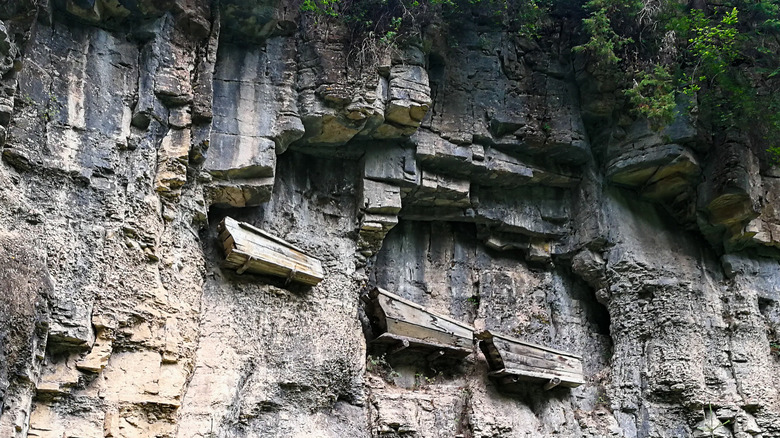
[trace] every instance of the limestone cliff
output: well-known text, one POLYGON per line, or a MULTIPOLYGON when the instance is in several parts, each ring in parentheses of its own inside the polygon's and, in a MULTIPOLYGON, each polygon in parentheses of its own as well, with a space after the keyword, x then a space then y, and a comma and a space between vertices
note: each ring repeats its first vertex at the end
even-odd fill
POLYGON ((431 23, 418 40, 386 50, 359 45, 342 24, 301 14, 299 3, 237 0, 17 0, 0 4, 0 261, 0 437, 83 438, 114 437, 691 437, 780 437, 780 173, 760 161, 748 135, 707 137, 693 116, 682 114, 660 131, 615 104, 615 87, 572 50, 577 25, 560 15, 533 41, 497 28, 475 15, 456 30, 431 23), (359 295, 372 283, 455 319, 583 356, 586 384, 576 389, 529 387, 520 394, 505 394, 487 377, 485 360, 477 349, 463 362, 440 365, 367 356, 359 295), (313 289, 223 268, 215 226, 226 214, 283 237, 323 261, 326 279, 313 289))

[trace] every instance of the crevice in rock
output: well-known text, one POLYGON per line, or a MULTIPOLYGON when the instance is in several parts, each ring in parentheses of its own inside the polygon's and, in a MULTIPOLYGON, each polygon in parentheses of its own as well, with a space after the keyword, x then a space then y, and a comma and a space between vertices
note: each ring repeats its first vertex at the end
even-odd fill
POLYGON ((589 289, 590 298, 587 302, 586 309, 588 321, 595 327, 597 328, 596 332, 606 336, 611 340, 610 326, 611 322, 608 309, 596 299, 595 290, 589 289))

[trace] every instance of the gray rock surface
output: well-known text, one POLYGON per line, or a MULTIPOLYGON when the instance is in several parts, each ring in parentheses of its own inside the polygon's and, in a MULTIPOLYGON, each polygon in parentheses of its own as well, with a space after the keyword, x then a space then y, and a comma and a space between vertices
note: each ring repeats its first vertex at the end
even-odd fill
POLYGON ((0 434, 8 438, 459 437, 780 437, 780 179, 755 156, 749 137, 736 132, 724 139, 703 135, 695 117, 681 116, 659 131, 621 112, 614 84, 571 53, 573 28, 551 25, 533 42, 474 18, 453 35, 435 21, 407 46, 389 48, 372 42, 357 54, 347 28, 337 21, 302 13, 292 2, 168 0, 9 2, 0 6, 0 434), (487 376, 487 365, 479 349, 463 360, 376 354, 358 297, 372 284, 463 322, 582 355, 585 385, 546 391, 532 382, 511 395, 487 376), (227 214, 281 237, 321 260, 326 276, 316 288, 224 269, 215 225, 227 214))

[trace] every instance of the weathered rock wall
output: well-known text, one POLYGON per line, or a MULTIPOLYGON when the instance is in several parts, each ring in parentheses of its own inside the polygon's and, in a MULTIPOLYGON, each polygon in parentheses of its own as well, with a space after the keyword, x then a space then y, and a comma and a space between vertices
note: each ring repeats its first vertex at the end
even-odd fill
POLYGON ((0 436, 5 437, 466 437, 634 437, 709 436, 780 437, 780 277, 776 170, 761 165, 747 135, 712 138, 701 133, 694 118, 682 116, 658 133, 618 108, 615 89, 571 50, 575 26, 563 16, 536 41, 526 41, 477 19, 455 33, 436 22, 422 36, 423 43, 392 49, 352 39, 337 22, 300 15, 297 3, 250 2, 57 0, 50 2, 19 1, 0 7, 0 143, 0 436), (374 283, 429 308, 468 323, 582 355, 586 385, 545 391, 534 385, 509 395, 486 377, 487 365, 478 349, 464 361, 428 361, 413 357, 378 357, 365 341, 360 292, 374 283), (299 246, 324 262, 325 280, 313 289, 222 268, 215 226, 225 214, 256 225, 299 246))

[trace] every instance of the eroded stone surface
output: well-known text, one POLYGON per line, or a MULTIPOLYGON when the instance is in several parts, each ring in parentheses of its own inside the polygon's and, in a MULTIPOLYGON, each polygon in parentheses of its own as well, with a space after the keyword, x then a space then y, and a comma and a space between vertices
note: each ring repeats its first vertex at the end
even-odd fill
POLYGON ((343 25, 303 14, 289 2, 221 1, 218 12, 207 1, 19 2, 0 6, 0 207, 0 284, 7 293, 0 298, 0 434, 4 437, 369 437, 691 437, 709 430, 723 436, 768 438, 780 434, 780 295, 778 255, 777 178, 760 164, 746 135, 701 136, 695 118, 681 115, 662 130, 619 112, 616 86, 570 53, 572 28, 555 27, 531 42, 473 19, 455 36, 434 23, 419 42, 359 58, 343 25), (371 282, 460 321, 582 355, 586 384, 573 390, 530 384, 511 395, 491 381, 479 350, 461 362, 405 356, 374 357, 361 329, 360 292, 371 282), (215 225, 225 214, 247 221, 292 243, 321 260, 327 277, 314 289, 224 269, 215 225))

